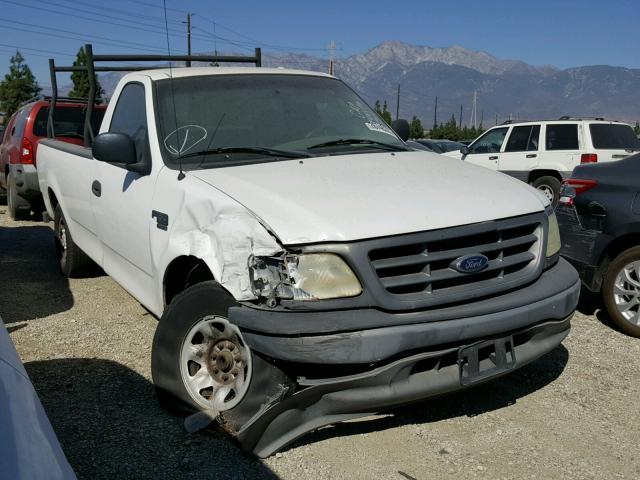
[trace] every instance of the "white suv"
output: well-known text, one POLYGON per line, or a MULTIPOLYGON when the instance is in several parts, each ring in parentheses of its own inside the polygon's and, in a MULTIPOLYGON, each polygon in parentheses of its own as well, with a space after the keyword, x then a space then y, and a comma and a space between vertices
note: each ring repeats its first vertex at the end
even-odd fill
POLYGON ((631 126, 625 123, 598 118, 590 120, 565 117, 555 121, 508 123, 492 127, 467 147, 463 147, 459 152, 451 152, 444 154, 472 163, 503 172, 528 183, 544 192, 550 200, 556 203, 558 199, 561 181, 570 175, 574 167, 582 163, 589 163, 618 160, 626 157, 635 151, 640 150, 640 141, 635 135, 631 126))

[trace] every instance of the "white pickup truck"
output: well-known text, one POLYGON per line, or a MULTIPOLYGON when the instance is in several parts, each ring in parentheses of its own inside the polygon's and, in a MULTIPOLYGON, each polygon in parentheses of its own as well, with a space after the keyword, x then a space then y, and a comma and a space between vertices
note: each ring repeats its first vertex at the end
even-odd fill
POLYGON ((560 242, 555 216, 546 198, 524 183, 486 169, 427 152, 410 151, 398 135, 342 81, 324 74, 280 69, 210 67, 149 70, 125 75, 117 87, 91 149, 50 139, 42 141, 38 152, 39 180, 49 215, 54 221, 61 270, 68 276, 81 275, 90 262, 96 263, 160 320, 152 346, 152 373, 159 400, 175 409, 209 412, 247 451, 266 457, 311 429, 460 389, 505 374, 554 349, 568 333, 581 286, 575 270, 558 256, 560 242))

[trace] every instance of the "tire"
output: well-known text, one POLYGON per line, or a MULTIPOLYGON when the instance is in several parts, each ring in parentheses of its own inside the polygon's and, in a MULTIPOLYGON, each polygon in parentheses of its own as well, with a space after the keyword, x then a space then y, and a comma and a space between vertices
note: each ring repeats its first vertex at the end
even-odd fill
POLYGON ((295 383, 278 368, 249 349, 242 339, 239 329, 226 321, 229 308, 237 305, 234 298, 214 281, 206 281, 188 288, 176 296, 166 308, 154 335, 152 351, 152 376, 158 399, 165 408, 176 413, 190 413, 209 408, 222 412, 217 420, 231 433, 238 431, 242 425, 268 404, 275 403, 293 392, 295 383), (224 398, 222 408, 219 401, 226 390, 224 383, 217 383, 222 370, 216 374, 214 368, 219 364, 212 360, 216 347, 231 338, 241 360, 227 369, 233 377, 228 387, 233 391, 233 397, 228 402, 224 398), (218 337, 205 338, 191 337, 193 331, 206 324, 219 324, 213 330, 218 337), (183 356, 183 352, 194 346, 202 349, 205 364, 200 364, 183 356), (202 368, 203 383, 197 387, 213 385, 198 392, 186 377, 196 378, 202 368), (240 377, 249 382, 237 382, 240 377))
POLYGON ((7 204, 10 217, 14 220, 19 220, 28 218, 30 216, 31 206, 29 202, 17 194, 14 176, 10 172, 7 177, 7 204))
POLYGON ((608 314, 617 327, 625 333, 634 337, 640 338, 640 246, 636 246, 625 251, 618 255, 610 264, 605 275, 602 290, 603 300, 608 314), (627 269, 627 275, 624 274, 627 269))
POLYGON ((74 242, 59 204, 55 207, 54 222, 54 242, 61 272, 67 277, 72 278, 80 278, 86 276, 95 268, 95 264, 74 242))
POLYGON ((559 195, 561 187, 561 182, 556 178, 552 176, 542 176, 533 181, 532 186, 537 189, 542 191, 551 201, 554 207, 558 204, 559 195))

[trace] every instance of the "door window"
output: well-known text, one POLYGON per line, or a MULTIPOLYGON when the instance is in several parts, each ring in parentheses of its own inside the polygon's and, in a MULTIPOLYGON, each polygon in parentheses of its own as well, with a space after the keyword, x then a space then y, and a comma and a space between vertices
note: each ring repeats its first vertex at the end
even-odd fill
POLYGON ((537 151, 540 131, 540 125, 530 125, 526 126, 518 126, 513 128, 506 145, 505 152, 537 151))
POLYGON ((149 151, 145 99, 145 90, 143 85, 139 83, 130 83, 124 87, 119 97, 110 125, 109 132, 116 133, 124 133, 130 136, 135 145, 137 158, 138 162, 146 159, 149 151))
POLYGON ((577 124, 549 124, 546 128, 546 150, 550 151, 557 150, 575 150, 579 149, 578 134, 577 124))
POLYGON ((472 144, 469 149, 469 154, 496 153, 500 152, 501 147, 508 130, 507 126, 490 130, 472 144))

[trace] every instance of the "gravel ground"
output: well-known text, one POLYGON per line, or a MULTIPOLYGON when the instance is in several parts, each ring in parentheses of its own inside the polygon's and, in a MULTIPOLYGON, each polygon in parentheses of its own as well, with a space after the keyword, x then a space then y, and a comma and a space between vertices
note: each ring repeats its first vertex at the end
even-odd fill
POLYGON ((261 462, 244 455, 217 432, 186 434, 181 420, 158 407, 150 380, 150 348, 157 320, 107 276, 69 281, 59 274, 53 253, 51 228, 37 221, 11 222, 4 206, 0 206, 0 311, 71 464, 80 478, 281 478, 285 479, 316 478, 410 479, 449 478, 566 478, 585 479, 640 478, 640 460, 637 454, 640 442, 640 342, 613 330, 593 301, 583 301, 569 338, 552 353, 502 379, 465 392, 399 409, 385 416, 328 427, 305 436, 287 450, 261 462))

